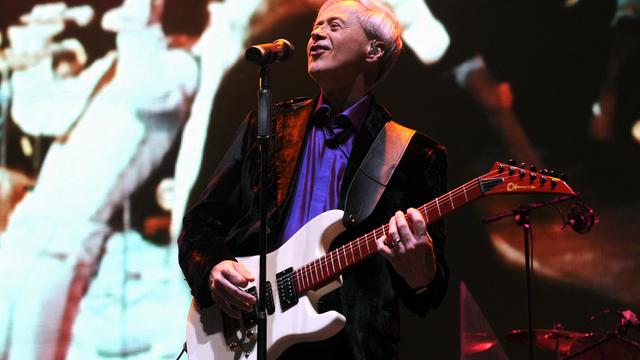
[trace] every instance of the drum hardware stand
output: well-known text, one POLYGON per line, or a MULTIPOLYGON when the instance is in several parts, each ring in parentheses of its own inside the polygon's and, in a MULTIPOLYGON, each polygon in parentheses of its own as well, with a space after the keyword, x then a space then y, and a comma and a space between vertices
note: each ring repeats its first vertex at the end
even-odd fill
POLYGON ((533 322, 532 299, 533 267, 533 254, 532 231, 532 226, 530 218, 530 213, 535 210, 546 206, 554 204, 574 198, 574 195, 565 195, 542 202, 526 204, 515 209, 489 216, 482 219, 485 224, 509 217, 514 217, 516 224, 522 227, 523 232, 525 263, 527 298, 527 310, 529 345, 529 359, 534 360, 534 343, 533 322))

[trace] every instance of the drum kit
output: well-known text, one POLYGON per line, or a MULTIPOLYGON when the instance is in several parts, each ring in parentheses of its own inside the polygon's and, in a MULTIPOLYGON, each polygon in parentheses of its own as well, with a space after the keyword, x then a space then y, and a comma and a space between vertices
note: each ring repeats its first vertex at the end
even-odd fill
MULTIPOLYGON (((626 338, 618 331, 605 334, 597 333, 586 333, 569 331, 562 329, 534 329, 534 346, 539 350, 556 353, 557 359, 564 360, 640 360, 640 343, 626 338)), ((466 338, 464 351, 465 355, 469 355, 486 351, 493 347, 498 341, 488 335, 475 333, 466 338)), ((504 339, 512 343, 525 346, 529 346, 529 334, 527 330, 513 330, 505 335, 504 339)))
MULTIPOLYGON (((550 329, 536 329, 534 332, 534 344, 537 349, 545 351, 551 351, 556 353, 558 359, 567 360, 618 360, 627 359, 631 360, 640 359, 640 344, 634 341, 627 339, 616 333, 601 334, 597 333, 584 333, 571 331, 550 329)), ((504 336, 506 340, 515 344, 528 345, 528 332, 525 330, 514 330, 504 336)))

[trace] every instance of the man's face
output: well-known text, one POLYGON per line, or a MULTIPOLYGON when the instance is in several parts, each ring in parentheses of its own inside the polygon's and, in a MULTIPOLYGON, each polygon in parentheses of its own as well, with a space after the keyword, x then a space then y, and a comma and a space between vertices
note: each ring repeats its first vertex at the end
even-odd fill
POLYGON ((327 80, 331 82, 349 81, 356 75, 364 71, 367 50, 370 42, 360 24, 357 13, 361 5, 354 1, 347 1, 334 4, 322 10, 318 15, 309 39, 307 48, 308 64, 308 74, 318 83, 327 84, 327 80))

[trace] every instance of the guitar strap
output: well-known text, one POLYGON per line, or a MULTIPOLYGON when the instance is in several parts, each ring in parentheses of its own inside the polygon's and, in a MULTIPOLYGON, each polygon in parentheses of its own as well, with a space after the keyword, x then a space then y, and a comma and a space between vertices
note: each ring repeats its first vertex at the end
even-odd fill
POLYGON ((358 224, 372 213, 394 172, 416 130, 405 127, 393 121, 388 121, 377 136, 356 173, 347 191, 343 220, 343 225, 348 228, 358 224))

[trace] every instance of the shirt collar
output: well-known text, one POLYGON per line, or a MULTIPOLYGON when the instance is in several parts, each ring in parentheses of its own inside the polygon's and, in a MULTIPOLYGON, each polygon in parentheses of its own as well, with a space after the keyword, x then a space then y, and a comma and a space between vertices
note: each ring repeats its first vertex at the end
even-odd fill
MULTIPOLYGON (((371 105, 372 95, 367 93, 347 109, 340 113, 334 116, 342 115, 347 117, 357 133, 359 131, 367 116, 371 105)), ((323 93, 321 93, 318 102, 314 111, 314 116, 322 112, 327 113, 329 118, 334 117, 330 104, 327 101, 323 93)))

